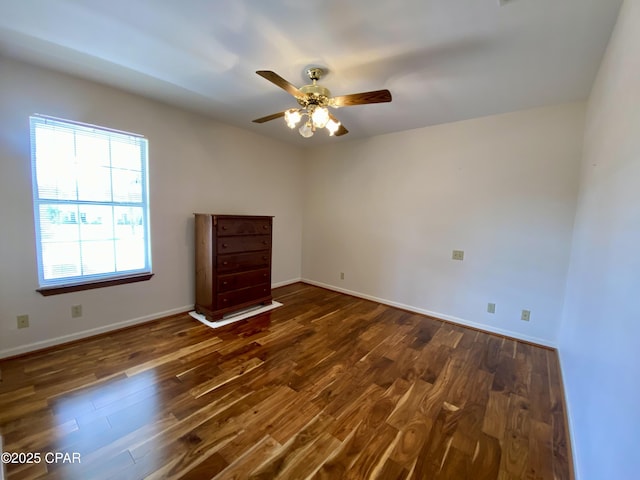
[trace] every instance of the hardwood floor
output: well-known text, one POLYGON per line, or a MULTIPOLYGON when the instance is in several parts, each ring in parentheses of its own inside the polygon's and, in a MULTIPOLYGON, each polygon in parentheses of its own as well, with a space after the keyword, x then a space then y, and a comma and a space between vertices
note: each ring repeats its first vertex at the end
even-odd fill
POLYGON ((0 363, 0 426, 5 452, 40 452, 41 463, 7 465, 8 478, 108 479, 165 478, 205 479, 209 478, 422 479, 572 479, 558 362, 555 352, 303 284, 296 284, 274 290, 274 298, 285 305, 261 316, 212 331, 185 314, 0 363), (78 453, 81 463, 47 463, 46 452, 78 453))

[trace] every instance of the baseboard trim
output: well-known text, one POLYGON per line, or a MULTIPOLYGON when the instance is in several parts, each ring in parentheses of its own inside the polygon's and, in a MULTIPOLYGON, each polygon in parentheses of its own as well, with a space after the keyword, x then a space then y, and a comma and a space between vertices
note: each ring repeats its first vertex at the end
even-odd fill
POLYGON ((519 340, 536 345, 554 349, 557 349, 557 345, 544 339, 523 335, 521 333, 489 326, 461 318, 404 304, 390 300, 377 297, 359 292, 346 289, 327 284, 306 278, 302 278, 301 282, 360 298, 377 302, 383 304, 412 312, 421 314, 441 320, 464 326, 485 332, 491 333, 519 340))
POLYGON ((303 280, 299 277, 296 278, 287 280, 279 282, 273 283, 272 284, 272 289, 281 287, 289 285, 300 282, 303 280))
POLYGON ((563 404, 565 415, 565 429, 569 437, 569 441, 567 446, 568 450, 567 454, 570 461, 570 480, 576 480, 578 477, 578 463, 576 455, 576 450, 574 440, 573 420, 569 406, 569 399, 565 385, 565 377, 563 365, 563 358, 558 348, 557 351, 557 355, 560 373, 560 382, 562 393, 563 404))
POLYGON ((4 359, 53 347, 90 337, 144 323, 156 320, 173 315, 187 312, 193 309, 193 304, 176 308, 111 324, 61 336, 16 347, 3 350, 0 350, 0 359, 4 359))

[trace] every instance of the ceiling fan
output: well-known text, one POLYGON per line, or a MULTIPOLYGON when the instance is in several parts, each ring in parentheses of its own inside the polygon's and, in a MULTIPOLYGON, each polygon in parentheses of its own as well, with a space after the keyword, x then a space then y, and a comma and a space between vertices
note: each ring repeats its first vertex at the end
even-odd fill
POLYGON ((335 116, 330 113, 328 107, 336 108, 350 106, 389 102, 393 99, 389 90, 378 90, 335 97, 331 97, 331 92, 326 88, 316 83, 325 73, 324 69, 317 67, 311 67, 305 71, 312 84, 303 86, 299 89, 274 72, 265 70, 257 71, 256 73, 289 93, 296 99, 301 108, 293 108, 253 120, 254 123, 262 123, 283 117, 290 129, 295 129, 300 121, 304 122, 299 129, 300 135, 306 138, 312 137, 316 129, 326 128, 331 136, 337 136, 346 135, 348 131, 335 116))

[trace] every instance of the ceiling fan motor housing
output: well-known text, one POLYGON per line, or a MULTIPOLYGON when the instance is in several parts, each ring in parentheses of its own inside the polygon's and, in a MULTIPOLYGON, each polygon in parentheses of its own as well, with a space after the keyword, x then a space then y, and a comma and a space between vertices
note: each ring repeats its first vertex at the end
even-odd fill
POLYGON ((309 106, 327 106, 329 103, 329 98, 331 97, 331 93, 328 89, 317 84, 317 82, 326 73, 325 70, 319 67, 311 67, 306 69, 307 76, 312 82, 312 84, 303 86, 299 90, 306 95, 305 97, 297 98, 298 103, 305 108, 309 106))
POLYGON ((296 99, 301 106, 306 107, 309 105, 324 106, 328 105, 329 99, 331 95, 330 91, 326 88, 321 86, 314 83, 315 84, 310 85, 306 85, 300 88, 300 91, 305 94, 305 97, 300 98, 296 99))

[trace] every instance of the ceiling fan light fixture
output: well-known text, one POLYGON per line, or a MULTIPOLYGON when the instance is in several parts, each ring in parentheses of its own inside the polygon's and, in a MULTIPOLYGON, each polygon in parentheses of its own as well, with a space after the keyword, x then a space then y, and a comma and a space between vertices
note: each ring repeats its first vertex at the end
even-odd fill
POLYGON ((299 132, 301 136, 305 138, 309 138, 313 136, 315 134, 314 133, 311 121, 310 120, 300 127, 299 132))
POLYGON ((290 109, 285 112, 284 117, 288 127, 291 129, 294 129, 300 121, 302 117, 298 109, 290 109))
POLYGON ((324 128, 327 124, 330 119, 328 109, 325 107, 317 106, 313 111, 311 115, 314 127, 319 128, 324 128))
POLYGON ((305 138, 312 137, 318 128, 327 128, 330 136, 342 136, 350 132, 330 113, 327 107, 335 108, 371 104, 392 102, 391 92, 385 89, 332 97, 330 91, 316 82, 327 72, 319 67, 309 67, 306 72, 312 83, 298 88, 273 71, 265 70, 257 70, 257 74, 288 93, 295 98, 300 108, 293 108, 253 120, 254 123, 262 123, 283 117, 288 127, 293 129, 303 122, 298 131, 305 138))
POLYGON ((327 123, 326 122, 326 127, 329 132, 329 135, 332 136, 336 133, 339 128, 341 124, 339 121, 334 121, 333 119, 329 119, 327 123))

